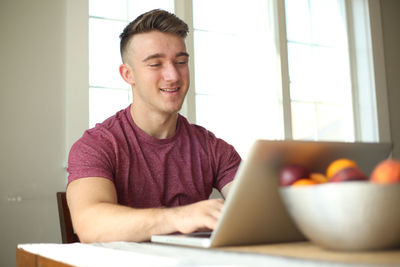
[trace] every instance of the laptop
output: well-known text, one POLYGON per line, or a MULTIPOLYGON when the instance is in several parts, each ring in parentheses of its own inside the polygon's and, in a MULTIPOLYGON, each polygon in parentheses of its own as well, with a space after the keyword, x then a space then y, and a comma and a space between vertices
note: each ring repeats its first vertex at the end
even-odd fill
POLYGON ((313 172, 320 172, 324 173, 330 162, 338 158, 345 157, 355 160, 365 174, 369 175, 373 168, 379 162, 388 157, 392 149, 391 144, 377 143, 316 142, 312 141, 283 141, 257 140, 250 149, 247 158, 242 161, 237 172, 216 227, 213 232, 207 233, 199 232, 188 234, 153 235, 150 241, 158 243, 208 248, 214 247, 289 242, 305 240, 305 238, 294 224, 284 206, 279 193, 279 173, 283 166, 290 164, 301 164, 313 172))

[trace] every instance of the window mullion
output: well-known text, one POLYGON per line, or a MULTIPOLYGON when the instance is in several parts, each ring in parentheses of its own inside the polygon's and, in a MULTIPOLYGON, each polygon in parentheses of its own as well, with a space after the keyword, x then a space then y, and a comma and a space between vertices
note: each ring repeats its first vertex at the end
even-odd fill
POLYGON ((182 19, 188 24, 189 28, 189 33, 186 39, 186 47, 188 52, 190 56, 189 66, 190 72, 190 87, 182 107, 181 113, 188 118, 189 122, 196 123, 196 107, 195 86, 194 63, 194 39, 193 16, 193 6, 192 1, 184 0, 175 0, 174 3, 175 14, 182 19))
POLYGON ((353 104, 352 110, 354 130, 354 141, 362 141, 361 128, 362 130, 361 121, 359 99, 359 94, 358 85, 359 87, 357 76, 356 50, 354 36, 354 22, 352 5, 352 1, 344 1, 345 9, 344 7, 345 12, 347 36, 348 44, 348 51, 350 78, 351 84, 352 106, 353 104))
POLYGON ((279 43, 278 47, 280 56, 280 64, 282 88, 282 103, 284 126, 284 135, 285 139, 289 140, 293 139, 292 132, 292 120, 291 109, 290 86, 290 82, 288 62, 287 35, 286 28, 285 4, 284 0, 276 0, 276 8, 277 28, 278 26, 277 35, 277 39, 279 43))

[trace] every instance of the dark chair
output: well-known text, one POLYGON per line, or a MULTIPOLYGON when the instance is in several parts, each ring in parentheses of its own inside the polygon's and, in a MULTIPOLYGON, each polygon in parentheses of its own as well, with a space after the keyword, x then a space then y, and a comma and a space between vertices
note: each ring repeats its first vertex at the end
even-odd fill
POLYGON ((60 226, 62 239, 62 243, 70 243, 79 242, 79 238, 78 237, 75 233, 72 224, 69 208, 66 199, 66 193, 64 192, 57 192, 58 213, 59 213, 60 226))

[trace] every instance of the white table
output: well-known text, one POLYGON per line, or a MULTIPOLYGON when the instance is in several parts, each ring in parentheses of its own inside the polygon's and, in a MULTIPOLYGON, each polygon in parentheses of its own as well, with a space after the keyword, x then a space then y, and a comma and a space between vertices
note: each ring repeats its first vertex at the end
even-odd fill
POLYGON ((215 249, 202 249, 154 244, 150 243, 116 242, 109 243, 83 244, 79 243, 69 244, 19 244, 17 250, 17 266, 76 266, 97 267, 147 266, 278 266, 297 266, 368 266, 374 264, 381 266, 400 266, 400 250, 388 251, 383 252, 349 253, 326 251, 306 242, 269 245, 223 248, 215 249), (45 264, 39 262, 46 260, 45 264))

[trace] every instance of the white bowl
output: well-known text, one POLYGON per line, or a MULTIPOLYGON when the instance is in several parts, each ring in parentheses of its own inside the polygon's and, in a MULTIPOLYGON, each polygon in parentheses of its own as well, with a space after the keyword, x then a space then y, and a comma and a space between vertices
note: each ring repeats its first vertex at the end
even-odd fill
POLYGON ((283 201, 290 215, 302 233, 313 242, 326 248, 349 251, 386 249, 400 246, 400 184, 386 185, 375 184, 368 182, 342 182, 338 183, 329 183, 312 186, 296 187, 282 187, 280 191, 283 201))

